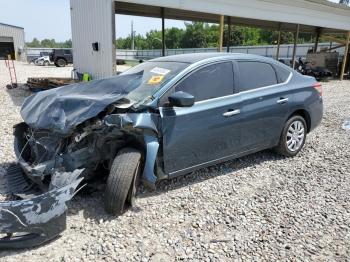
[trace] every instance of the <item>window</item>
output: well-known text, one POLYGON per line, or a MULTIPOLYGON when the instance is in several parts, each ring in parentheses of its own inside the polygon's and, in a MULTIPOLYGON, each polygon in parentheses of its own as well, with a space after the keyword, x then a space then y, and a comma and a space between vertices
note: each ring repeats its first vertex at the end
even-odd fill
POLYGON ((64 50, 64 54, 69 55, 71 54, 71 50, 64 50))
POLYGON ((283 83, 283 82, 287 81, 287 80, 291 73, 288 69, 281 67, 283 66, 274 65, 275 70, 276 70, 278 81, 279 83, 283 83))
POLYGON ((262 87, 273 85, 278 83, 277 80, 276 73, 274 69, 270 64, 262 62, 252 61, 241 61, 237 62, 239 73, 239 82, 236 88, 236 93, 250 90, 262 87))
POLYGON ((233 94, 233 70, 231 62, 226 62, 222 63, 206 66, 196 71, 187 77, 182 81, 175 87, 175 91, 181 91, 189 93, 195 97, 195 101, 200 101, 220 97, 229 95, 233 94))
POLYGON ((189 65, 188 63, 159 61, 148 61, 131 68, 120 75, 130 75, 132 74, 141 76, 141 80, 137 78, 137 81, 131 81, 128 85, 134 89, 125 97, 128 99, 137 103, 145 101, 149 99, 158 91, 169 81, 183 70, 189 65))

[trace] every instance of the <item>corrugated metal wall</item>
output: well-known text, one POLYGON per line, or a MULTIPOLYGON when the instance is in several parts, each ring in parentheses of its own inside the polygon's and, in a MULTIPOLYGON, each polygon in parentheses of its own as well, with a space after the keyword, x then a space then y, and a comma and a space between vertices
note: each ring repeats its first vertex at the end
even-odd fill
POLYGON ((115 74, 115 55, 110 55, 115 53, 115 17, 114 0, 70 0, 71 10, 71 18, 72 36, 73 50, 74 68, 79 72, 86 72, 91 74, 94 79, 106 77, 115 74), (93 51, 92 46, 94 42, 99 42, 99 51, 93 51))
POLYGON ((13 39, 15 52, 16 54, 16 59, 22 61, 26 61, 25 46, 24 33, 24 29, 22 28, 14 27, 7 25, 0 24, 0 37, 12 37, 13 39))

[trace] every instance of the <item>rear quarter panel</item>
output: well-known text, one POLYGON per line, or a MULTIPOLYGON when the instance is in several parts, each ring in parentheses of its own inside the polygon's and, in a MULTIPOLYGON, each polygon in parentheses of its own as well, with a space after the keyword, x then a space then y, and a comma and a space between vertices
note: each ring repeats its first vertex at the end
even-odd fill
POLYGON ((292 113, 298 110, 305 110, 309 115, 310 119, 309 131, 313 130, 317 126, 321 123, 323 114, 323 100, 318 91, 312 86, 318 82, 312 77, 302 75, 298 73, 294 72, 292 80, 289 84, 289 88, 293 94, 293 99, 290 105, 292 113))

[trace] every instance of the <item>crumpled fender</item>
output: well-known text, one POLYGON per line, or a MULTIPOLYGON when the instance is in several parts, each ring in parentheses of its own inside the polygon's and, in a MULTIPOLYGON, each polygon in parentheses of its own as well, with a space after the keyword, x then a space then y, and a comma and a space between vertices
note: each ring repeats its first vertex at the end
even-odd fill
POLYGON ((67 207, 66 203, 75 195, 78 186, 83 179, 78 177, 84 169, 82 169, 71 172, 58 172, 53 175, 51 184, 48 192, 42 194, 28 199, 4 202, 0 202, 0 233, 8 235, 0 239, 0 249, 21 248, 26 248, 39 245, 52 239, 66 229, 66 215, 67 207))
POLYGON ((146 155, 145 164, 142 176, 142 180, 151 188, 155 188, 155 184, 158 179, 154 173, 154 168, 156 161, 158 151, 159 147, 159 142, 158 138, 159 134, 159 128, 158 128, 160 116, 158 114, 148 113, 128 113, 126 114, 112 114, 105 117, 104 121, 107 126, 115 126, 119 128, 126 128, 130 127, 139 129, 143 130, 143 134, 144 140, 146 147, 146 155))

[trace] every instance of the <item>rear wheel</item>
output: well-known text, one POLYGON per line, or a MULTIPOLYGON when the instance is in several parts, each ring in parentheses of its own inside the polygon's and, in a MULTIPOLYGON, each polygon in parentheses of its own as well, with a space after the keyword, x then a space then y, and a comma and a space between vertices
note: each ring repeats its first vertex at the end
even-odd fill
POLYGON ((307 130, 307 126, 305 121, 303 117, 297 115, 291 117, 286 123, 283 130, 278 146, 276 148, 277 153, 289 157, 297 155, 300 151, 304 145, 306 138, 307 130))
POLYGON ((133 206, 136 192, 136 186, 138 178, 140 172, 141 156, 141 152, 133 148, 124 148, 119 151, 113 162, 108 179, 107 180, 105 195, 105 208, 107 212, 116 215, 122 214, 128 206, 133 206))
POLYGON ((65 67, 67 63, 65 59, 59 58, 58 60, 57 58, 55 65, 59 67, 65 67))

